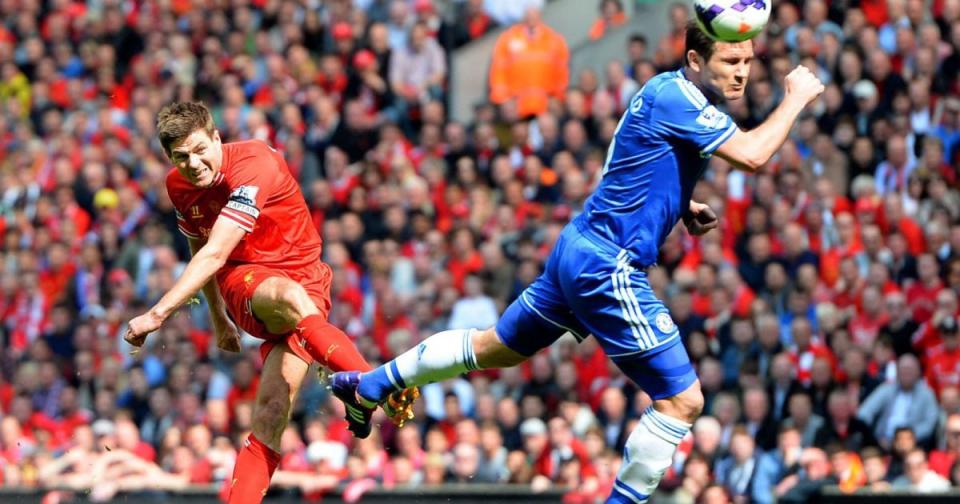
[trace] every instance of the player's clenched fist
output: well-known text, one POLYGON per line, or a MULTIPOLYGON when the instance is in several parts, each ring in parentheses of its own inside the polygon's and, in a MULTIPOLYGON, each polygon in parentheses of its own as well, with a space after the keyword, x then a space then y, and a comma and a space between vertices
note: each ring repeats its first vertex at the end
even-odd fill
POLYGON ((800 65, 790 72, 785 79, 785 89, 787 97, 799 100, 804 105, 808 104, 820 95, 825 89, 821 81, 806 66, 800 65))
POLYGON ((124 337, 125 341, 133 346, 138 347, 142 346, 148 334, 157 330, 162 325, 163 319, 149 311, 133 319, 128 323, 128 327, 124 337))

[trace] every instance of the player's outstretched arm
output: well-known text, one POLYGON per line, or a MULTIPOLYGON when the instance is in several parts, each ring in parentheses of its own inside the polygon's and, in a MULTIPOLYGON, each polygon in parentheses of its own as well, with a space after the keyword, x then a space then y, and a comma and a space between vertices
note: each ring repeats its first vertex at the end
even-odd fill
POLYGON ((169 292, 162 297, 149 311, 131 320, 124 339, 133 346, 140 347, 148 334, 158 329, 169 316, 212 279, 215 273, 225 264, 227 259, 246 234, 246 232, 228 219, 221 217, 214 224, 207 242, 195 253, 183 272, 169 292))
MULTIPOLYGON (((239 352, 241 348, 239 333, 235 325, 230 319, 227 313, 226 305, 221 295, 216 281, 211 278, 201 289, 207 301, 208 308, 218 348, 232 352, 239 352)), ((199 238, 188 238, 192 257, 196 256, 206 242, 199 238)))
POLYGON ((810 70, 803 66, 798 66, 785 77, 785 95, 782 102, 760 126, 748 132, 737 131, 715 151, 715 154, 740 169, 748 171, 756 171, 765 164, 782 145, 797 118, 803 109, 823 92, 824 86, 810 70))

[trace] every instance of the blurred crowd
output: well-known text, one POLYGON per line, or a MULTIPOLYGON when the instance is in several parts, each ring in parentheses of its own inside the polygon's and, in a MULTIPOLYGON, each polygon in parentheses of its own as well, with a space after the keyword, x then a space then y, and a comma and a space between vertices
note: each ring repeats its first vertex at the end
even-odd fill
MULTIPOLYGON (((0 485, 85 490, 99 500, 121 492, 220 484, 231 472, 237 445, 248 432, 261 362, 252 337, 241 354, 219 352, 211 338, 203 298, 192 300, 133 356, 121 338, 124 322, 154 303, 173 284, 190 255, 163 184, 169 165, 155 137, 154 114, 172 100, 202 100, 211 108, 224 141, 260 138, 283 151, 303 190, 334 273, 332 322, 346 331, 371 362, 382 362, 440 329, 491 326, 507 304, 538 275, 555 240, 599 181, 607 145, 632 94, 657 72, 681 66, 688 7, 670 7, 667 34, 657 41, 638 34, 600 71, 567 71, 568 46, 536 13, 542 2, 508 0, 270 0, 142 1, 0 0, 0 342, 0 485), (490 94, 467 122, 452 121, 447 114, 449 60, 454 49, 495 29, 505 25, 488 74, 490 94)), ((668 502, 805 502, 825 487, 939 491, 960 483, 960 85, 960 0, 780 0, 756 51, 746 98, 724 105, 742 128, 756 127, 780 100, 784 75, 799 63, 815 70, 827 87, 770 163, 751 177, 714 158, 694 197, 721 215, 721 229, 695 239, 680 226, 668 238, 649 282, 669 307, 702 380, 706 405, 659 490, 668 502)), ((649 399, 609 363, 592 338, 578 345, 571 337, 515 369, 477 373, 424 388, 416 421, 398 430, 386 422, 367 440, 352 440, 344 425, 341 407, 311 375, 286 433, 275 487, 316 499, 340 484, 354 497, 371 488, 467 482, 514 483, 570 489, 566 502, 595 502, 610 490, 624 443, 649 399)), ((626 21, 622 2, 604 0, 588 36, 596 40, 626 21)))

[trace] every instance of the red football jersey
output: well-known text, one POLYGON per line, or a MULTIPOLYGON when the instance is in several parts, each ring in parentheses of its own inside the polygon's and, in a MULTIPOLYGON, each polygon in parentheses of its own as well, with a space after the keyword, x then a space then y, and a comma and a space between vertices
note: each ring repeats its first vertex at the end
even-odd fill
POLYGON ((188 237, 206 240, 216 220, 221 216, 230 220, 248 233, 228 258, 228 263, 253 263, 294 268, 320 260, 321 238, 313 226, 310 214, 297 182, 292 176, 282 155, 262 141, 252 140, 222 144, 223 154, 221 171, 210 188, 196 188, 173 167, 168 174, 166 181, 168 193, 176 209, 179 228, 188 237))

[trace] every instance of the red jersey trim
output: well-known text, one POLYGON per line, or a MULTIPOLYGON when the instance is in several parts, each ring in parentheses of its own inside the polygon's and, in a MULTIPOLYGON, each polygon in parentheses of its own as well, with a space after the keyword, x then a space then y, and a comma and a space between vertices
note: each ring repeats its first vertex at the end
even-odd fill
POLYGON ((237 217, 233 216, 226 212, 221 211, 220 217, 229 219, 235 224, 243 230, 248 233, 252 233, 254 228, 245 222, 237 217))
POLYGON ((186 230, 183 226, 178 223, 178 228, 181 233, 186 236, 192 238, 200 238, 200 236, 196 234, 190 232, 186 230))

